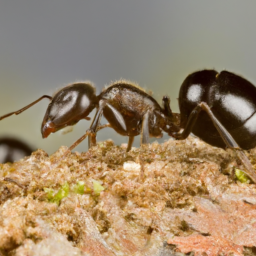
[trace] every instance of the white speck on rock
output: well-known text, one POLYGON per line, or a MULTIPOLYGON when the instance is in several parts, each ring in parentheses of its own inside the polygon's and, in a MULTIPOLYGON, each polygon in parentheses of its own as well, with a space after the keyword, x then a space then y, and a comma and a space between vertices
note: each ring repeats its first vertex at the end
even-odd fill
POLYGON ((123 165, 123 169, 127 171, 139 172, 137 173, 139 173, 141 168, 140 164, 138 164, 132 161, 128 161, 127 163, 126 161, 123 165))

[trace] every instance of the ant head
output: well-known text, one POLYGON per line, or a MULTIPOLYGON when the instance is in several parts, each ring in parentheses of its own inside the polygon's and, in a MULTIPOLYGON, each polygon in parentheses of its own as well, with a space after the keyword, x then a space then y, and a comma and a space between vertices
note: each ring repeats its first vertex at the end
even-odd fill
POLYGON ((84 119, 91 120, 88 116, 93 109, 98 105, 97 97, 95 93, 95 89, 93 85, 89 83, 76 83, 67 86, 58 91, 53 97, 52 100, 47 109, 42 123, 41 131, 43 138, 47 138, 50 133, 53 133, 67 126, 76 124, 79 120, 84 119))

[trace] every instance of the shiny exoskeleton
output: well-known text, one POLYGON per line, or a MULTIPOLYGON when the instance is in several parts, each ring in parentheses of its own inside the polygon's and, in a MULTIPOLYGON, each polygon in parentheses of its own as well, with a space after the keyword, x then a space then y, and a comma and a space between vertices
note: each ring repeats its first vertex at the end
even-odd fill
MULTIPOLYGON (((181 120, 181 127, 184 128, 187 126, 189 117, 194 109, 197 107, 199 103, 204 102, 208 105, 216 119, 227 129, 234 139, 242 149, 250 149, 256 146, 256 89, 253 84, 241 77, 227 71, 223 71, 218 73, 214 70, 203 70, 189 75, 185 80, 180 88, 179 101, 181 120)), ((206 142, 214 146, 225 148, 227 146, 217 129, 215 127, 207 112, 204 111, 199 114, 195 123, 192 129, 188 130, 197 136, 206 142)))
POLYGON ((166 111, 160 107, 156 100, 141 89, 131 83, 124 81, 120 81, 115 83, 102 92, 98 97, 98 109, 92 124, 90 130, 95 133, 99 123, 102 113, 108 121, 110 125, 115 131, 124 136, 129 136, 129 140, 127 150, 128 151, 130 150, 135 136, 141 134, 141 144, 148 143, 149 137, 155 137, 157 138, 162 137, 162 130, 168 133, 180 131, 176 124, 177 120, 176 115, 167 115, 166 111))
POLYGON ((225 148, 225 147, 236 149, 237 154, 248 171, 247 173, 255 183, 256 179, 255 171, 252 167, 248 159, 241 149, 250 149, 256 146, 256 88, 247 80, 237 75, 227 71, 223 71, 219 73, 214 70, 203 70, 191 74, 185 79, 180 89, 179 97, 180 119, 180 128, 185 129, 181 132, 168 134, 178 139, 185 139, 191 132, 206 142, 214 146, 225 148))

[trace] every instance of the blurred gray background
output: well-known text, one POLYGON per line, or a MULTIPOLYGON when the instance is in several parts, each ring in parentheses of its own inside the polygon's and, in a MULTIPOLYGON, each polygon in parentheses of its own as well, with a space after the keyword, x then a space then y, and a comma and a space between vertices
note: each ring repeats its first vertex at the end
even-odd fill
MULTIPOLYGON (((0 8, 0 115, 16 110, 24 106, 45 94, 51 95, 58 89, 74 81, 89 80, 93 81, 97 88, 97 94, 107 84, 118 79, 123 78, 138 82, 143 87, 154 92, 153 96, 160 102, 163 95, 168 94, 172 101, 171 105, 174 111, 178 111, 177 97, 180 85, 188 74, 197 70, 206 68, 220 71, 226 69, 242 75, 256 84, 256 1, 245 1, 235 0, 217 1, 195 0, 191 1, 149 0, 95 0, 91 1, 81 0, 27 0, 5 1, 1 0, 0 8)), ((0 135, 9 135, 21 138, 36 148, 42 148, 50 154, 57 150, 61 145, 70 145, 84 133, 91 123, 85 120, 79 122, 74 128, 72 132, 64 135, 60 132, 51 135, 46 139, 42 139, 40 131, 41 123, 49 101, 45 99, 30 109, 18 116, 13 116, 0 122, 0 135)), ((117 145, 126 142, 128 138, 119 136, 112 129, 106 129, 98 134, 99 141, 111 138, 117 145)), ((76 148, 77 151, 87 151, 87 140, 76 148)), ((165 135, 159 142, 169 138, 165 135)), ((139 137, 134 144, 139 146, 139 137)))

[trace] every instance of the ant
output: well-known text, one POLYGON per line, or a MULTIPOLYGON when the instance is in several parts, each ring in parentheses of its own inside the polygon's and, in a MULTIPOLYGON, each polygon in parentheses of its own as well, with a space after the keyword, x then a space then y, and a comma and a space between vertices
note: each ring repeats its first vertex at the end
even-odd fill
POLYGON ((256 174, 249 160, 241 149, 252 149, 256 144, 252 139, 256 134, 255 126, 256 122, 256 105, 253 100, 256 96, 256 89, 250 82, 239 76, 226 71, 219 73, 214 70, 202 70, 189 75, 182 84, 179 95, 180 114, 173 113, 170 107, 170 101, 167 96, 163 97, 163 108, 149 95, 137 86, 127 81, 119 81, 111 85, 96 97, 95 89, 91 83, 77 83, 69 85, 57 92, 53 97, 45 95, 20 110, 1 116, 0 120, 14 114, 18 115, 44 98, 51 100, 46 111, 42 124, 41 131, 43 138, 69 125, 73 125, 82 119, 91 120, 88 116, 93 109, 98 108, 90 127, 85 134, 69 147, 70 151, 88 136, 89 147, 95 144, 97 131, 106 127, 111 127, 118 133, 129 138, 127 151, 130 150, 135 136, 141 134, 141 144, 148 143, 149 137, 161 137, 164 130, 168 135, 180 140, 187 138, 191 132, 211 145, 223 148, 228 147, 236 150, 238 156, 246 168, 249 176, 256 184, 256 174), (109 123, 105 125, 99 125, 102 113, 109 123))
POLYGON ((141 134, 141 144, 148 143, 149 137, 162 137, 162 130, 169 133, 175 132, 179 131, 177 115, 172 113, 169 104, 169 99, 163 100, 165 106, 163 109, 157 102, 157 101, 138 86, 125 80, 121 80, 114 83, 101 92, 97 97, 94 86, 89 82, 82 83, 74 83, 63 88, 52 96, 45 95, 19 110, 10 113, 0 117, 1 120, 14 114, 17 115, 31 107, 46 97, 51 101, 49 104, 44 117, 41 128, 42 137, 45 138, 51 134, 67 126, 73 125, 82 119, 91 120, 88 116, 93 109, 97 107, 97 110, 90 127, 85 134, 69 147, 69 152, 88 136, 88 143, 90 147, 96 144, 96 132, 106 127, 112 127, 118 133, 129 138, 127 152, 131 149, 133 142, 135 136, 141 134), (100 120, 103 114, 109 123, 104 125, 100 125, 100 120))
POLYGON ((11 137, 1 137, 0 140, 0 163, 14 162, 26 156, 30 156, 33 151, 33 150, 29 145, 22 141, 22 140, 11 137))

